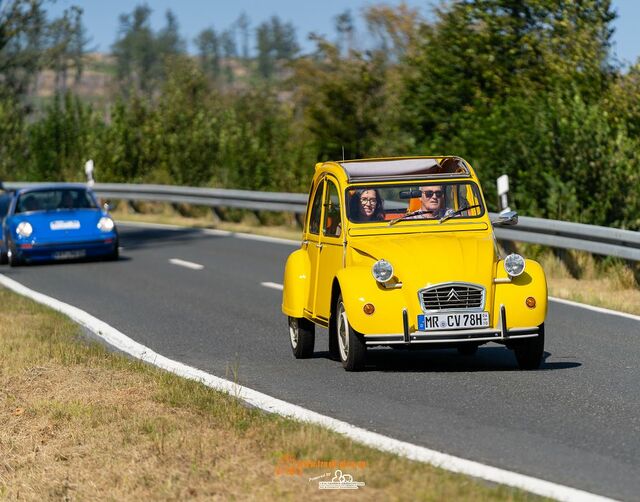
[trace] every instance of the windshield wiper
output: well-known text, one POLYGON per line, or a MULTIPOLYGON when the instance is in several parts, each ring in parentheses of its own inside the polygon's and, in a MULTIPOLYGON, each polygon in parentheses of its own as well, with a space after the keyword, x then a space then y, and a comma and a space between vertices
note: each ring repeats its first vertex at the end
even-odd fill
POLYGON ((394 219, 389 221, 389 226, 393 225, 398 222, 414 216, 415 216, 428 213, 432 213, 435 211, 429 210, 416 210, 394 219))
POLYGON ((478 208, 482 207, 479 205, 474 205, 470 206, 466 206, 456 211, 449 209, 442 218, 439 219, 439 223, 441 223, 461 214, 465 211, 472 209, 478 208))

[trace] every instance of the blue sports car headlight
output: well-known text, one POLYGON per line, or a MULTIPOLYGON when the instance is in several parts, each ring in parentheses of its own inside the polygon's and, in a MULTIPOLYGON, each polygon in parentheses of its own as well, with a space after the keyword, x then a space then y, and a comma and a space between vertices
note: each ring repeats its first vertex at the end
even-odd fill
POLYGON ((104 216, 105 217, 101 217, 97 225, 98 229, 104 232, 109 232, 113 230, 115 225, 113 221, 110 217, 104 216))
POLYGON ((23 221, 18 224, 16 228, 16 231, 19 236, 27 238, 31 236, 33 232, 33 228, 31 224, 27 221, 23 221))

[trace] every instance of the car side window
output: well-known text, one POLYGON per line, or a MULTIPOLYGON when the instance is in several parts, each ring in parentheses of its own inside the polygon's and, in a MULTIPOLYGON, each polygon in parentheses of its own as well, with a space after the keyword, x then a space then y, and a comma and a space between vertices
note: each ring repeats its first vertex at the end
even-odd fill
POLYGON ((340 202, 339 195, 337 188, 332 181, 327 181, 327 187, 325 191, 325 199, 324 204, 325 210, 324 215, 323 234, 326 236, 335 237, 339 237, 341 230, 340 202))
POLYGON ((323 188, 324 182, 320 182, 316 190, 315 196, 312 203, 310 216, 309 221, 309 232, 313 234, 319 234, 320 223, 322 203, 323 188))

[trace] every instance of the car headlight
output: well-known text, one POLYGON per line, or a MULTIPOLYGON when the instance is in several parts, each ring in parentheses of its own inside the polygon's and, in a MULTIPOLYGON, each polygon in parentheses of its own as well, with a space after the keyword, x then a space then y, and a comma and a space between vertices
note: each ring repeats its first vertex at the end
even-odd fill
POLYGON ((372 274, 375 280, 381 283, 385 283, 389 281, 393 276, 393 267, 387 260, 381 259, 374 264, 372 268, 372 274))
POLYGON ((17 225, 16 230, 17 234, 21 236, 26 238, 30 236, 33 232, 33 228, 31 224, 26 221, 22 221, 24 222, 21 222, 17 225))
POLYGON ((513 253, 507 256, 504 261, 504 266, 505 270, 510 277, 516 277, 522 274, 525 268, 525 259, 521 255, 513 253))
POLYGON ((97 228, 104 232, 108 232, 112 231, 115 225, 114 224, 113 220, 109 217, 104 216, 106 217, 101 217, 97 225, 97 228))

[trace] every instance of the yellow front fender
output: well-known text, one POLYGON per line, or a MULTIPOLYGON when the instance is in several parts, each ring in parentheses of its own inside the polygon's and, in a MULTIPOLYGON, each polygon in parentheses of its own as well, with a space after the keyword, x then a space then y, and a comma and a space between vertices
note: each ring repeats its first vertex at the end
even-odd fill
POLYGON ((370 266, 352 266, 339 271, 337 276, 349 322, 355 330, 365 335, 378 335, 403 332, 402 317, 402 309, 408 304, 402 289, 388 289, 383 287, 376 282, 372 275, 370 266), (363 306, 370 302, 375 308, 375 312, 369 315, 364 313, 363 306))
POLYGON ((303 318, 304 309, 308 299, 310 284, 310 261, 307 253, 303 248, 295 251, 288 257, 285 268, 283 291, 283 295, 282 312, 286 315, 298 318, 303 318))
MULTIPOLYGON (((505 306, 508 329, 540 326, 545 321, 547 310, 547 286, 545 273, 538 262, 527 259, 525 269, 522 275, 514 278, 509 282, 496 284, 494 306, 494 312, 499 313, 501 304, 505 306), (525 302, 528 297, 534 298, 536 302, 535 308, 529 308, 525 302)), ((502 259, 497 265, 497 280, 505 280, 509 277, 505 272, 502 259)))

